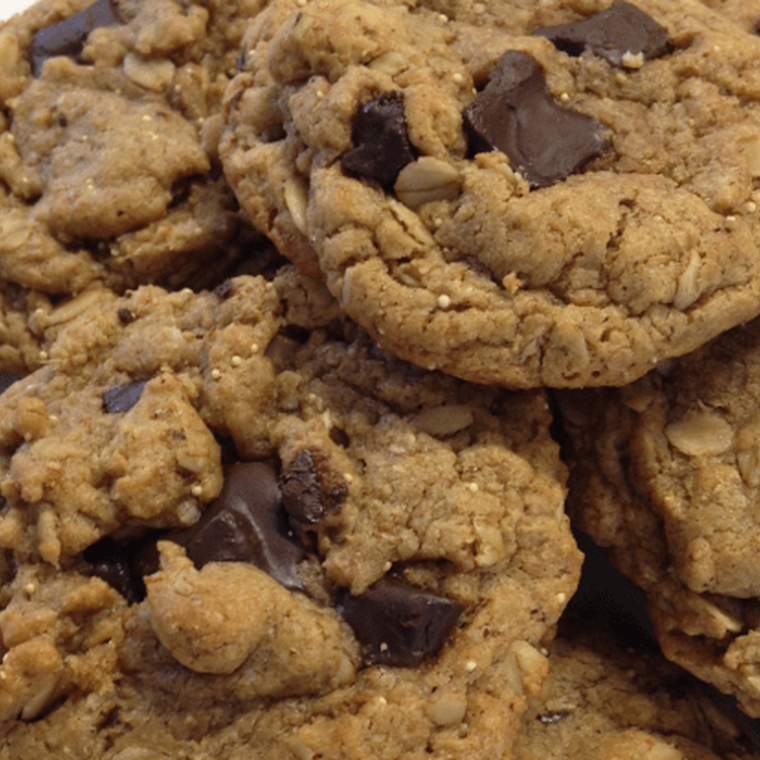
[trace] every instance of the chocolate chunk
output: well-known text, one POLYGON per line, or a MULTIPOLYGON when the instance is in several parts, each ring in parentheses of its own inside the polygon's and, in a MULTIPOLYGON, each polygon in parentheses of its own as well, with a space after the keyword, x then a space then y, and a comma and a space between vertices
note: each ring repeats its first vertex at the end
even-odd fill
POLYGON ((34 76, 39 77, 45 60, 58 56, 67 56, 76 60, 82 52, 89 33, 97 28, 118 25, 122 23, 113 0, 97 0, 94 4, 66 19, 37 31, 33 36, 30 50, 34 76))
POLYGON ((578 56, 586 49, 615 65, 634 68, 640 67, 642 62, 667 54, 670 50, 670 44, 666 30, 640 9, 628 2, 619 2, 607 9, 578 22, 536 29, 535 34, 546 37, 559 49, 573 56, 578 56))
POLYGON ((409 667, 416 666, 425 658, 436 653, 444 643, 462 611, 461 605, 451 599, 412 586, 402 580, 385 578, 375 584, 363 594, 356 596, 346 593, 339 598, 336 608, 352 628, 363 649, 365 663, 409 667))
POLYGON ((578 171, 593 158, 597 157, 611 146, 601 133, 603 125, 589 117, 559 106, 547 89, 541 69, 533 59, 521 52, 507 51, 498 62, 485 88, 464 112, 464 123, 469 137, 471 150, 475 153, 496 149, 506 154, 513 169, 523 175, 533 188, 548 186, 578 171))
POLYGON ((113 414, 129 411, 139 400, 146 383, 143 381, 116 386, 103 394, 103 402, 106 412, 113 414))
POLYGON ((145 598, 145 587, 141 577, 133 569, 133 556, 137 550, 137 543, 131 546, 117 541, 107 535, 83 551, 83 558, 91 567, 92 574, 102 579, 123 596, 130 605, 140 601, 145 598))
POLYGON ((288 535, 281 495, 274 469, 260 461, 232 465, 225 469, 225 483, 220 495, 194 526, 185 530, 169 533, 165 537, 185 547, 188 555, 198 569, 209 562, 240 561, 253 563, 287 588, 303 590, 303 584, 296 567, 305 557, 305 549, 288 535))
POLYGON ((14 374, 3 372, 0 375, 0 395, 4 392, 12 385, 20 379, 20 377, 14 374))
POLYGON ((135 318, 131 311, 125 308, 120 308, 117 312, 117 316, 121 323, 125 325, 133 322, 135 318))
POLYGON ((352 131, 352 140, 355 147, 344 154, 342 158, 342 166, 347 173, 374 179, 384 186, 392 186, 402 168, 414 160, 414 154, 409 140, 404 112, 403 97, 399 92, 384 93, 363 107, 354 120, 352 131))
POLYGON ((316 470, 313 453, 305 448, 298 455, 291 466, 281 475, 280 486, 282 492, 283 504, 286 511, 298 527, 315 524, 328 513, 340 510, 341 504, 346 492, 345 484, 332 489, 329 494, 325 494, 319 475, 316 470))

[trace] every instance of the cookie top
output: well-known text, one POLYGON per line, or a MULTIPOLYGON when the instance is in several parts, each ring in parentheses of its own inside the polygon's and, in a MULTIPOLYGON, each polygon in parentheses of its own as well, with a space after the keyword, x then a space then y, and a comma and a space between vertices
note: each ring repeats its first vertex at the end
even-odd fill
POLYGON ((230 76, 234 73, 240 40, 247 21, 264 2, 232 2, 210 7, 200 2, 184 6, 172 0, 49 0, 0 25, 0 106, 0 279, 56 297, 74 295, 99 282, 118 290, 149 282, 179 289, 241 257, 253 236, 241 222, 235 199, 222 175, 217 152, 221 98, 230 76))
POLYGON ((542 650, 577 583, 581 559, 563 512, 565 469, 549 430, 551 416, 544 391, 509 392, 469 384, 410 365, 381 350, 342 314, 322 283, 299 275, 289 266, 272 279, 239 276, 210 293, 169 292, 148 285, 87 311, 63 327, 50 351, 50 364, 12 385, 0 397, 0 478, 5 505, 0 520, 0 540, 7 563, 0 628, 5 655, 0 671, 6 684, 0 716, 12 724, 5 741, 13 758, 51 736, 67 737, 84 757, 112 758, 131 747, 174 747, 169 756, 232 758, 237 747, 255 742, 272 759, 327 750, 346 757, 397 758, 413 752, 492 758, 510 750, 530 693, 536 693, 547 669, 542 650), (75 739, 59 727, 66 721, 104 727, 75 739))
POLYGON ((521 4, 508 25, 510 2, 483 6, 488 14, 503 9, 501 26, 475 26, 453 21, 425 7, 385 2, 280 0, 258 15, 245 39, 241 70, 227 90, 221 155, 226 174, 247 214, 303 272, 321 273, 342 307, 386 348, 415 363, 476 381, 513 387, 623 384, 645 373, 655 362, 692 350, 712 336, 758 313, 758 215, 753 183, 760 169, 755 157, 760 142, 760 40, 698 2, 622 4, 627 24, 644 25, 644 43, 613 39, 591 47, 566 45, 551 29, 581 18, 563 3, 521 4), (537 133, 531 124, 558 123, 558 133, 537 133))
POLYGON ((760 497, 757 444, 760 361, 760 324, 757 320, 723 335, 692 354, 666 364, 629 387, 613 391, 574 391, 561 394, 563 416, 574 447, 571 506, 577 524, 610 549, 616 564, 646 592, 658 636, 667 655, 725 691, 735 694, 749 714, 760 717, 760 696, 756 684, 754 651, 759 633, 756 615, 760 586, 756 557, 759 538, 756 513, 760 497))

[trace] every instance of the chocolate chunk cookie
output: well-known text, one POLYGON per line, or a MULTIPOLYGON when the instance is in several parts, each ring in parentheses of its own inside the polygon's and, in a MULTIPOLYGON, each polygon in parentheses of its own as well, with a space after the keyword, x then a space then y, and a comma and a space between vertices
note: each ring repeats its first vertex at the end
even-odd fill
POLYGON ((760 173, 760 39, 699 2, 598 3, 581 15, 564 3, 417 3, 278 0, 255 19, 244 41, 241 70, 228 88, 224 116, 227 126, 220 147, 224 169, 248 217, 303 271, 321 274, 341 306, 386 348, 415 363, 475 381, 513 387, 615 385, 634 380, 663 359, 687 352, 759 311, 757 177, 760 173), (481 15, 499 23, 472 24, 481 15))
POLYGON ((79 757, 122 760, 150 749, 156 757, 235 758, 250 745, 267 758, 331 756, 393 758, 408 756, 495 758, 509 755, 530 696, 538 693, 546 671, 545 646, 577 584, 581 558, 563 511, 566 472, 549 432, 551 417, 544 391, 509 392, 470 384, 407 364, 377 347, 364 331, 345 319, 322 283, 286 267, 273 278, 243 276, 203 294, 145 286, 81 314, 59 330, 46 366, 10 385, 0 397, 0 478, 4 503, 0 519, 3 581, 0 600, 2 746, 8 758, 25 757, 42 746, 67 747, 79 757))
POLYGON ((758 424, 758 377, 760 373, 760 323, 755 321, 722 335, 695 353, 665 364, 633 385, 619 390, 566 392, 561 395, 565 424, 574 446, 571 507, 577 524, 610 550, 616 565, 646 592, 657 635, 667 656, 737 698, 749 715, 760 716, 757 645, 760 586, 757 564, 759 485, 756 431, 758 424))
POLYGON ((222 177, 217 153, 221 96, 236 66, 238 44, 249 17, 256 14, 264 2, 180 3, 169 0, 142 2, 49 0, 0 25, 0 280, 55 297, 75 295, 98 282, 119 290, 142 283, 161 283, 178 289, 203 275, 207 281, 246 254, 251 235, 239 218, 236 200, 222 177))

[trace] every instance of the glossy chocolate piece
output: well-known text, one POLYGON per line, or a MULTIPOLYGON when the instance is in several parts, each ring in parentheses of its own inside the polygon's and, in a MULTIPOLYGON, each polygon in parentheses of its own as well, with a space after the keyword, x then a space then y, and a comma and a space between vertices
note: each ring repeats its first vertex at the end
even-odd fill
POLYGON ((145 588, 142 579, 133 569, 133 556, 138 544, 132 546, 115 541, 113 538, 106 536, 83 551, 83 558, 90 566, 92 574, 102 579, 123 596, 130 605, 145 598, 145 588))
POLYGON ((366 104, 359 112, 354 121, 352 131, 352 141, 356 147, 346 152, 342 158, 343 169, 348 173, 372 179, 387 187, 392 186, 402 168, 415 159, 409 139, 404 112, 403 97, 399 92, 383 93, 376 99, 366 104))
POLYGON ((118 25, 122 23, 114 3, 110 0, 97 0, 94 4, 62 21, 39 30, 34 34, 30 49, 33 74, 38 77, 46 60, 58 56, 66 56, 76 60, 80 55, 90 32, 97 28, 118 25))
POLYGON ((291 466, 281 475, 280 484, 284 508, 296 525, 300 527, 315 524, 330 512, 339 511, 346 493, 345 485, 331 489, 330 493, 326 494, 315 466, 314 456, 311 450, 304 448, 298 455, 291 466))
POLYGON ((21 379, 20 376, 10 373, 2 372, 0 375, 0 394, 4 393, 8 388, 16 382, 21 379))
POLYGON ((605 59, 615 66, 625 66, 629 56, 635 58, 641 55, 645 61, 667 54, 671 49, 667 31, 648 15, 629 2, 618 2, 608 9, 577 22, 537 29, 534 34, 546 37, 559 49, 573 56, 579 56, 586 49, 605 59))
POLYGON ((608 149, 611 145, 602 134, 603 125, 589 117, 561 107, 548 91, 541 68, 531 57, 516 51, 507 51, 498 62, 485 88, 464 112, 464 121, 473 154, 496 149, 506 154, 513 169, 525 177, 533 188, 545 187, 566 178, 608 149))
POLYGON ((198 568, 210 562, 239 561, 253 563, 287 588, 303 590, 303 584, 296 567, 305 558, 305 549, 288 535, 276 473, 269 465, 261 462, 249 462, 231 465, 225 469, 225 483, 220 495, 194 526, 185 530, 172 532, 164 537, 185 547, 188 555, 198 568))
POLYGON ((456 602, 448 598, 410 585, 402 580, 385 578, 375 584, 363 594, 356 596, 346 593, 338 600, 337 609, 352 628, 363 649, 364 662, 369 665, 377 664, 406 667, 413 667, 439 650, 450 633, 462 611, 462 607, 456 602))
POLYGON ((146 383, 142 381, 117 386, 107 391, 103 395, 103 402, 106 412, 112 414, 126 412, 130 410, 140 399, 146 383))

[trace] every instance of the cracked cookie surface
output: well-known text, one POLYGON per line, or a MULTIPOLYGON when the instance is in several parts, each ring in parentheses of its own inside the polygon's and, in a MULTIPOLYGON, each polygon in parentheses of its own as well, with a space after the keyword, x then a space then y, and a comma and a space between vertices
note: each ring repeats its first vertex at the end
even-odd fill
POLYGON ((637 6, 666 32, 668 44, 649 60, 636 53, 619 66, 592 52, 570 55, 533 31, 541 27, 575 21, 607 7, 606 3, 584 6, 582 15, 558 3, 523 4, 510 16, 510 3, 484 4, 487 12, 505 9, 500 26, 468 25, 441 15, 441 3, 409 5, 384 2, 297 3, 281 0, 258 16, 245 38, 242 69, 227 90, 221 153, 225 171, 249 217, 305 272, 322 274, 340 305, 384 346, 407 360, 476 381, 515 387, 607 385, 631 381, 668 356, 681 355, 758 312, 757 152, 760 147, 760 39, 697 2, 670 3, 642 0, 637 6), (600 151, 569 177, 532 189, 514 161, 499 150, 471 154, 462 119, 507 50, 535 60, 554 103, 598 125, 600 151), (356 151, 362 147, 357 117, 388 96, 402 101, 407 135, 388 139, 409 143, 409 159, 392 180, 356 174, 356 151))
POLYGON ((580 557, 564 514, 565 470, 549 431, 551 416, 544 391, 508 392, 421 370, 379 349, 362 330, 346 320, 323 285, 287 267, 273 277, 236 277, 210 293, 170 292, 148 285, 86 311, 63 326, 50 350, 50 362, 0 394, 3 578, 0 618, 4 681, 2 741, 7 758, 27 757, 41 746, 111 760, 150 748, 159 757, 234 758, 252 742, 271 759, 323 752, 358 758, 509 756, 529 695, 536 693, 547 671, 543 648, 578 581, 580 557), (385 627, 365 631, 360 618, 370 616, 385 627))

